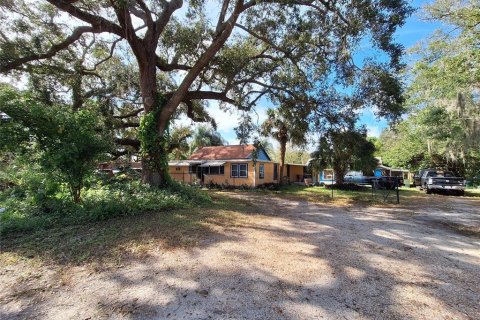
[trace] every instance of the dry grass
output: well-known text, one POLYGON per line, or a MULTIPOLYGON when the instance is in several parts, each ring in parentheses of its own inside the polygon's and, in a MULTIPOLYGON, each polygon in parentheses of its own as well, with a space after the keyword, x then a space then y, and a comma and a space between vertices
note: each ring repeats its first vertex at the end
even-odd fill
POLYGON ((458 233, 473 231, 453 220, 443 220, 431 206, 438 207, 440 213, 450 212, 449 205, 463 206, 463 219, 477 212, 478 200, 423 194, 413 190, 402 190, 402 204, 410 202, 426 213, 405 216, 406 210, 396 205, 368 201, 368 195, 357 192, 337 192, 337 198, 325 205, 314 205, 301 199, 313 199, 320 203, 330 189, 293 187, 281 192, 211 192, 212 204, 193 208, 120 218, 40 232, 20 234, 3 239, 0 255, 0 280, 4 288, 0 297, 4 318, 30 318, 57 319, 113 318, 120 319, 143 318, 202 318, 211 314, 220 318, 236 315, 240 317, 269 319, 286 318, 334 318, 345 315, 360 318, 446 318, 465 319, 477 313, 478 253, 475 241, 458 233), (439 284, 447 282, 453 285, 446 290, 439 284), (361 208, 342 207, 341 203, 361 208), (377 211, 372 205, 384 208, 377 211), (300 201, 288 201, 289 197, 300 201))
POLYGON ((157 213, 111 219, 106 221, 55 228, 6 236, 2 237, 0 255, 0 265, 11 266, 26 260, 29 264, 42 263, 64 265, 79 265, 91 262, 104 264, 119 263, 126 258, 145 258, 151 250, 182 248, 198 245, 199 241, 227 226, 235 226, 242 218, 241 212, 248 211, 249 207, 245 201, 239 201, 234 204, 223 195, 213 193, 213 205, 161 212, 157 213))
MULTIPOLYGON (((185 209, 172 210, 164 212, 111 219, 106 221, 69 226, 5 236, 1 239, 0 256, 0 266, 13 266, 21 262, 26 262, 31 265, 39 264, 78 265, 91 262, 103 264, 118 264, 126 258, 144 258, 153 250, 191 247, 198 245, 200 240, 214 234, 220 234, 224 228, 232 228, 243 224, 250 214, 262 214, 262 207, 247 199, 242 199, 241 195, 234 201, 224 192, 210 192, 214 204, 185 209)), ((393 193, 386 203, 380 194, 372 196, 371 190, 355 191, 334 190, 334 198, 331 197, 331 190, 319 187, 288 186, 279 191, 259 191, 254 193, 264 198, 272 196, 328 204, 345 207, 378 206, 387 207, 396 205, 393 193)), ((420 204, 430 203, 432 195, 426 195, 414 189, 402 188, 400 192, 401 207, 414 207, 420 204)), ((468 192, 469 197, 480 197, 480 191, 468 192)), ((471 234, 478 236, 479 230, 459 230, 471 234)))
MULTIPOLYGON (((294 185, 282 187, 282 189, 276 193, 283 197, 291 199, 305 200, 316 203, 328 203, 334 205, 342 206, 346 207, 370 205, 396 203, 396 198, 395 191, 381 190, 377 190, 373 193, 371 188, 366 187, 361 190, 344 190, 328 189, 324 187, 310 187, 294 185)), ((405 194, 411 195, 408 190, 401 190, 401 198, 405 197, 405 194)))
MULTIPOLYGON (((390 206, 396 204, 396 195, 394 190, 390 191, 386 190, 377 190, 373 191, 370 187, 360 190, 334 190, 323 187, 311 187, 292 185, 283 187, 280 191, 276 191, 275 194, 291 199, 305 200, 316 203, 328 203, 336 205, 349 207, 366 205, 371 206, 390 206)), ((402 206, 414 203, 418 201, 427 201, 435 195, 426 195, 423 191, 413 188, 402 187, 399 190, 400 203, 402 206)), ((465 198, 480 199, 480 189, 469 189, 466 194, 465 198)))

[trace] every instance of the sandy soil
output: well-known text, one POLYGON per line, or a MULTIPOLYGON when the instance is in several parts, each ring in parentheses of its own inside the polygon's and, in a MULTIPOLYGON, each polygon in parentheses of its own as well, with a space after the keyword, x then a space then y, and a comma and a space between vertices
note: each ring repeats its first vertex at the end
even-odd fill
POLYGON ((196 248, 169 250, 159 249, 151 252, 146 259, 127 262, 120 266, 95 270, 91 266, 73 267, 66 269, 45 266, 29 267, 30 273, 24 271, 27 267, 20 262, 15 268, 3 269, 0 274, 0 318, 5 319, 285 319, 480 319, 480 238, 464 233, 462 228, 480 228, 480 201, 450 197, 434 197, 434 207, 425 203, 408 207, 341 207, 313 204, 305 201, 270 198, 247 194, 231 194, 232 198, 249 196, 255 204, 257 214, 249 216, 242 225, 220 230, 213 235, 208 235, 196 248))

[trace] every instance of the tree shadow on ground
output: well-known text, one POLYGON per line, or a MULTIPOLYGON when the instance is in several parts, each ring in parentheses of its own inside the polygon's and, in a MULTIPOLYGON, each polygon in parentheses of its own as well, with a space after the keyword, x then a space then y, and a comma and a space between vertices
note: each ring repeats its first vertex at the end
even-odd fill
MULTIPOLYGON (((84 308, 74 306, 69 309, 73 318, 158 319, 260 319, 361 318, 404 319, 437 318, 473 319, 480 314, 480 243, 441 227, 432 228, 414 215, 403 215, 393 210, 385 211, 375 208, 344 208, 332 206, 318 206, 306 202, 256 197, 250 200, 255 209, 246 213, 258 219, 247 220, 241 225, 222 237, 208 241, 208 245, 175 252, 161 252, 138 261, 127 268, 117 268, 89 276, 88 282, 72 289, 76 299, 83 300, 84 308)), ((63 308, 58 306, 74 297, 40 300, 19 312, 0 312, 1 318, 22 318, 27 315, 43 315, 46 319, 50 313, 63 308)))
POLYGON ((25 260, 32 259, 45 263, 61 266, 81 265, 87 263, 103 263, 113 262, 130 258, 143 258, 153 249, 167 249, 184 248, 208 244, 205 239, 221 241, 223 234, 220 229, 236 225, 241 213, 251 210, 247 202, 238 200, 233 210, 225 197, 215 195, 215 203, 209 206, 197 207, 120 217, 107 220, 63 227, 58 227, 2 236, 0 244, 0 253, 8 258, 25 260))

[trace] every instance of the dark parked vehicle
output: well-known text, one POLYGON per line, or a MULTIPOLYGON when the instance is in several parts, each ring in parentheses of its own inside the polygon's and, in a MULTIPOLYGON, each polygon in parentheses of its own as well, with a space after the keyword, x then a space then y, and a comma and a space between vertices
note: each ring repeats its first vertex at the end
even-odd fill
POLYGON ((398 187, 404 186, 404 181, 403 177, 389 176, 383 176, 379 177, 371 177, 370 181, 373 187, 375 184, 380 187, 383 188, 387 189, 392 190, 398 187))
POLYGON ((344 182, 360 185, 370 185, 382 188, 389 189, 395 189, 397 186, 400 187, 404 185, 404 181, 403 177, 389 176, 364 176, 361 171, 349 171, 344 177, 344 182))
POLYGON ((421 183, 421 179, 423 175, 426 170, 427 169, 423 169, 415 172, 413 178, 413 187, 416 187, 421 188, 422 184, 421 183))
POLYGON ((420 180, 420 188, 424 190, 428 194, 434 191, 446 191, 454 193, 461 195, 464 195, 465 191, 465 179, 462 177, 456 177, 453 173, 449 171, 445 171, 430 169, 424 171, 420 180))

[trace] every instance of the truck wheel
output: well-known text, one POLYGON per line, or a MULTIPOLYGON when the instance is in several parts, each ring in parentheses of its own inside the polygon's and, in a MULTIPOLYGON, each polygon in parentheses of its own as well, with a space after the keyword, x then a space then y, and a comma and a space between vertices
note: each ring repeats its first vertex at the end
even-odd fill
POLYGON ((425 193, 427 194, 431 194, 431 190, 426 186, 424 189, 425 193))

